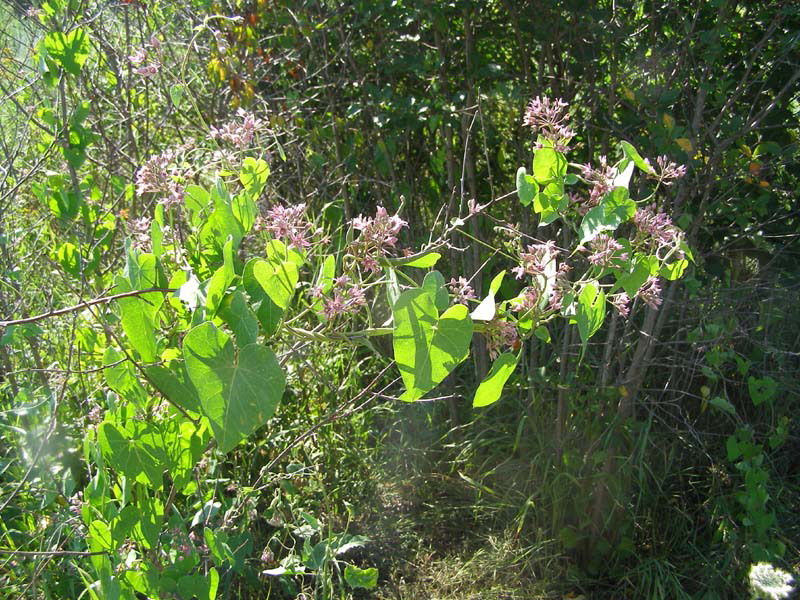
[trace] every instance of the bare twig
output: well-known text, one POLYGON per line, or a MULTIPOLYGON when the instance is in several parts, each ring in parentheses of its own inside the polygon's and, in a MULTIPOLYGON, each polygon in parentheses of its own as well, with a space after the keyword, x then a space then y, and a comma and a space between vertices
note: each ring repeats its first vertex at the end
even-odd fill
POLYGON ((24 557, 28 557, 47 556, 51 557, 68 556, 76 556, 81 557, 101 555, 108 555, 109 551, 95 551, 91 552, 87 551, 67 551, 63 550, 45 551, 25 551, 0 548, 0 554, 24 557))
POLYGON ((174 288, 150 288, 142 290, 135 290, 103 297, 83 302, 76 305, 21 319, 0 321, 0 327, 7 327, 13 325, 18 325, 32 323, 42 320, 82 310, 96 305, 103 304, 123 298, 136 296, 148 293, 158 292, 165 293, 171 293, 178 290, 174 288))

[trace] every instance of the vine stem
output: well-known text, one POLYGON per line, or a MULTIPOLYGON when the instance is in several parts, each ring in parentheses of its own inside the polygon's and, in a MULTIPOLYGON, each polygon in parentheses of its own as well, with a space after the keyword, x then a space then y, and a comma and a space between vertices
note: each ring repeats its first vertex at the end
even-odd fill
POLYGON ((13 325, 19 325, 37 322, 38 321, 74 312, 97 305, 107 303, 122 298, 131 297, 153 292, 170 293, 177 291, 177 288, 149 288, 147 289, 130 291, 85 301, 76 305, 21 319, 0 321, 0 327, 7 327, 13 325))

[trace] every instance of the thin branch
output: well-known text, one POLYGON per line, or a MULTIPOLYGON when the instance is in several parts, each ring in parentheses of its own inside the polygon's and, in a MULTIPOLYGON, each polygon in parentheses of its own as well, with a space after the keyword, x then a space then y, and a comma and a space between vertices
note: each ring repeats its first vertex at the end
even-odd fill
POLYGON ((80 557, 102 555, 108 555, 109 551, 95 551, 91 552, 85 551, 67 551, 63 550, 51 551, 25 551, 0 548, 0 554, 25 557, 48 556, 52 557, 65 556, 76 556, 80 557))
POLYGON ((97 305, 106 303, 123 298, 136 296, 148 293, 158 292, 165 293, 171 293, 178 290, 175 288, 161 288, 155 287, 142 290, 137 290, 116 294, 87 301, 76 305, 21 319, 0 321, 0 327, 7 327, 11 325, 18 325, 32 323, 42 320, 78 311, 97 305))

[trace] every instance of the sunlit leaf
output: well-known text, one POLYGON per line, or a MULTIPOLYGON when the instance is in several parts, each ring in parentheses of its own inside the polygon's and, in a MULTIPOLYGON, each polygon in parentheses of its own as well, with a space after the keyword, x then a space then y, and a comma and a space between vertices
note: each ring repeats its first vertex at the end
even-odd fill
POLYGON ((429 268, 435 266, 435 265, 441 257, 441 254, 436 252, 429 252, 423 256, 413 261, 404 264, 403 266, 409 267, 422 268, 429 268))
POLYGON ((224 320, 235 334, 237 345, 244 346, 256 342, 259 329, 259 325, 257 317, 248 305, 242 292, 237 290, 225 297, 218 311, 218 316, 224 320))
POLYGON ((473 403, 473 407, 481 407, 488 406, 496 402, 500 397, 503 389, 508 379, 515 369, 517 365, 517 355, 507 352, 500 355, 494 362, 490 371, 483 381, 479 385, 474 396, 473 403))
MULTIPOLYGON (((157 357, 155 332, 157 328, 159 311, 165 299, 162 292, 152 292, 118 299, 122 315, 122 326, 132 346, 145 362, 155 362, 157 357)), ((124 276, 115 277, 115 293, 122 293, 156 287, 161 283, 157 260, 153 254, 139 254, 129 250, 124 276)))
POLYGON ((625 156, 632 161, 634 165, 642 171, 648 174, 652 174, 654 171, 653 167, 646 162, 632 144, 626 141, 622 141, 620 144, 620 148, 625 156))
POLYGON ((596 282, 589 282, 583 288, 578 297, 578 302, 576 316, 580 338, 584 345, 599 329, 603 323, 605 315, 605 293, 596 282))
POLYGON ((378 576, 378 568, 372 568, 362 569, 352 565, 347 565, 345 568, 344 577, 346 582, 350 587, 355 588, 372 589, 377 586, 378 576))
POLYGON ((437 310, 442 311, 448 307, 449 303, 449 297, 445 282, 444 276, 438 271, 433 271, 426 274, 421 287, 429 293, 433 299, 437 310))
POLYGON ((418 288, 403 292, 393 307, 394 329, 393 342, 394 354, 407 391, 400 398, 407 401, 417 400, 437 385, 460 363, 468 356, 473 327, 466 306, 456 305, 449 308, 440 317, 430 293, 426 290, 418 288))
POLYGON ((539 184, 545 185, 553 179, 563 177, 566 173, 568 163, 564 154, 551 147, 544 146, 535 150, 533 162, 533 176, 539 184))
POLYGON ((44 46, 50 59, 69 73, 76 76, 80 74, 81 70, 89 55, 90 47, 88 34, 82 28, 77 28, 68 33, 58 32, 51 32, 44 37, 44 46))
POLYGON ((473 311, 470 315, 472 320, 485 321, 490 321, 494 318, 496 311, 496 307, 495 296, 502 284, 503 279, 505 275, 505 270, 494 277, 490 285, 489 293, 473 311))
POLYGON ((583 220, 580 227, 581 244, 593 239, 601 232, 616 230, 618 226, 632 218, 636 210, 636 204, 628 196, 628 191, 623 187, 617 187, 603 198, 599 204, 588 211, 583 220))
POLYGON ((223 249, 224 264, 217 269, 210 280, 206 293, 206 309, 208 317, 213 317, 217 310, 228 287, 232 282, 235 275, 233 260, 232 240, 228 240, 223 249))
POLYGON ((105 421, 98 426, 98 441, 104 457, 119 473, 132 480, 137 480, 147 484, 154 489, 160 489, 162 485, 162 473, 166 466, 160 461, 126 430, 109 421, 105 421))

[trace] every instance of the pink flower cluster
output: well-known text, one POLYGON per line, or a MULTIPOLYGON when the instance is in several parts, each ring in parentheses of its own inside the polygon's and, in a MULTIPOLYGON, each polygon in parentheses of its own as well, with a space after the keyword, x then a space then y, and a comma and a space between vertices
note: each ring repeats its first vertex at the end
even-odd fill
POLYGON ((495 319, 486 324, 483 334, 486 339, 487 345, 487 349, 492 360, 496 359, 502 350, 506 348, 514 348, 518 342, 518 333, 515 324, 505 320, 499 319, 495 319))
POLYGON ((398 239, 397 237, 402 228, 409 225, 397 215, 389 215, 384 207, 378 206, 375 218, 365 218, 360 215, 351 221, 352 227, 361 232, 360 237, 351 244, 350 253, 359 259, 363 268, 369 271, 378 272, 380 268, 377 258, 388 255, 389 249, 395 248, 398 239))
POLYGON ((622 292, 608 297, 611 303, 621 316, 627 318, 629 314, 630 309, 629 308, 630 298, 626 292, 622 292))
POLYGON ((595 168, 589 162, 581 167, 583 179, 592 186, 587 200, 584 205, 590 208, 597 205, 605 194, 611 190, 613 181, 617 173, 615 168, 608 165, 607 156, 601 155, 599 158, 599 167, 595 168))
POLYGON ((136 249, 142 250, 146 249, 151 239, 150 233, 152 220, 147 217, 140 217, 138 218, 130 219, 128 222, 128 227, 132 240, 132 246, 136 249))
POLYGON ((588 256, 588 260, 591 264, 603 267, 608 267, 612 265, 611 260, 615 258, 625 262, 628 257, 627 253, 621 251, 625 248, 613 238, 603 233, 596 235, 595 239, 590 242, 592 254, 588 256))
POLYGON ((512 311, 517 312, 527 312, 537 307, 540 296, 540 291, 535 287, 526 287, 516 300, 512 307, 512 311))
POLYGON ((575 136, 575 132, 569 127, 567 109, 569 105, 560 98, 552 100, 547 97, 535 97, 526 109, 523 123, 542 135, 546 139, 552 142, 555 149, 561 152, 566 152, 570 140, 575 136))
MULTIPOLYGON (((127 56, 130 63, 135 67, 134 72, 141 77, 148 78, 154 75, 160 70, 161 66, 160 62, 156 60, 148 62, 148 50, 143 47, 136 50, 133 55, 127 56)), ((158 52, 160 48, 160 41, 153 35, 150 45, 158 52)))
POLYGON ((662 301, 661 295, 662 290, 657 276, 650 276, 637 292, 636 296, 640 298, 649 306, 654 309, 656 309, 661 305, 662 301))
POLYGON ((473 288, 470 286, 468 281, 463 277, 459 277, 458 279, 452 278, 450 282, 447 285, 451 293, 454 297, 455 303, 468 305, 469 301, 476 298, 473 288))
POLYGON ((288 246, 302 250, 311 246, 308 237, 312 225, 306 218, 306 205, 302 203, 294 206, 288 207, 276 205, 269 209, 263 221, 263 227, 274 237, 286 241, 288 246))
POLYGON ((212 126, 210 128, 211 137, 228 143, 239 149, 243 149, 249 146, 253 140, 256 133, 264 127, 265 123, 254 115, 239 107, 236 113, 240 120, 231 120, 219 128, 212 126))
POLYGON ((346 275, 342 275, 333 280, 333 298, 324 298, 322 289, 318 287, 312 288, 312 295, 316 298, 323 298, 323 313, 326 319, 331 320, 340 315, 354 314, 362 307, 367 304, 364 291, 360 286, 351 283, 351 279, 346 275))
POLYGON ((657 177, 660 182, 669 187, 676 179, 684 177, 687 170, 684 165, 678 165, 674 162, 670 161, 666 155, 658 156, 656 160, 659 170, 657 177))
POLYGON ((572 291, 572 284, 569 278, 569 273, 573 268, 566 263, 562 263, 557 270, 553 287, 550 297, 549 309, 557 311, 562 309, 563 303, 563 299, 565 294, 572 291))
POLYGON ((521 265, 513 268, 511 272, 515 273, 517 279, 521 279, 525 274, 533 276, 538 275, 543 275, 547 266, 554 261, 559 253, 553 241, 552 240, 542 244, 528 245, 527 252, 520 252, 521 265))
POLYGON ((677 247, 683 239, 683 232, 673 225, 671 218, 665 212, 658 212, 654 204, 650 206, 641 208, 636 211, 633 218, 634 223, 644 239, 648 237, 655 240, 659 248, 664 247, 677 247))
POLYGON ((173 164, 174 154, 171 150, 167 150, 158 155, 152 156, 140 167, 136 174, 136 191, 140 196, 146 193, 152 193, 164 195, 160 202, 168 207, 183 202, 184 190, 179 182, 182 178, 177 168, 173 164))

